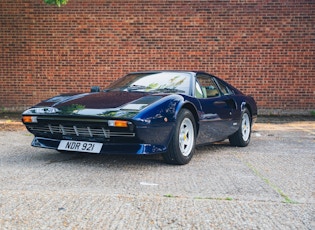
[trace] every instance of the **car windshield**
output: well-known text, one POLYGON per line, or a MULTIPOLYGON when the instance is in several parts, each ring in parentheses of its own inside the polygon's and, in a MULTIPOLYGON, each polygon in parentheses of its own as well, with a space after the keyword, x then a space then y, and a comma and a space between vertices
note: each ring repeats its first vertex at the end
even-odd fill
POLYGON ((159 72, 155 73, 136 73, 130 74, 122 78, 115 82, 110 85, 108 90, 113 91, 129 91, 146 92, 150 92, 154 93, 157 92, 176 93, 180 93, 189 94, 190 85, 191 79, 191 74, 183 72, 159 72))

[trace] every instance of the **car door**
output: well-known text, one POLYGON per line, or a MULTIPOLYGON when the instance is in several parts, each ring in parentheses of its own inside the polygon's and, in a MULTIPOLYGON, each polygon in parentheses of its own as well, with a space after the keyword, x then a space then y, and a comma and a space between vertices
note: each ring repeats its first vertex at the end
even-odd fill
POLYGON ((199 134, 198 138, 197 143, 202 143, 218 141, 226 139, 231 134, 236 131, 233 124, 233 119, 236 108, 236 104, 233 98, 230 94, 223 91, 220 87, 218 82, 213 76, 205 74, 198 74, 196 79, 195 96, 199 99, 202 110, 202 114, 200 118, 200 125, 199 134))

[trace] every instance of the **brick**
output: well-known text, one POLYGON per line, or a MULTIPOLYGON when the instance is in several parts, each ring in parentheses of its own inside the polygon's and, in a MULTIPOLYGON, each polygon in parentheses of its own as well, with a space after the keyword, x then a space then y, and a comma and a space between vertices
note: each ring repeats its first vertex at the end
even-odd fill
POLYGON ((111 82, 129 72, 152 69, 169 69, 204 70, 225 79, 246 93, 255 96, 260 109, 281 110, 315 110, 315 41, 314 37, 315 11, 315 4, 310 0, 294 1, 290 0, 282 1, 212 1, 196 0, 192 1, 130 0, 100 1, 70 0, 68 4, 60 8, 46 5, 42 1, 20 0, 16 1, 0 1, 0 45, 1 49, 0 60, 0 109, 25 108, 54 95, 70 91, 88 91, 91 85, 98 85, 104 88, 111 82))

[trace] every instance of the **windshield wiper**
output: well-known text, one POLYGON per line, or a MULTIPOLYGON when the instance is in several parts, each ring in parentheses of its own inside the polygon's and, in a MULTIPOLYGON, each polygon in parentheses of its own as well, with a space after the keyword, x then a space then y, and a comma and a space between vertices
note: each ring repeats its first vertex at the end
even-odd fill
POLYGON ((173 93, 186 93, 184 92, 186 91, 175 88, 162 88, 158 89, 156 89, 154 90, 160 92, 173 93))
POLYGON ((141 85, 132 85, 126 88, 127 91, 139 90, 141 89, 145 89, 148 87, 141 85))

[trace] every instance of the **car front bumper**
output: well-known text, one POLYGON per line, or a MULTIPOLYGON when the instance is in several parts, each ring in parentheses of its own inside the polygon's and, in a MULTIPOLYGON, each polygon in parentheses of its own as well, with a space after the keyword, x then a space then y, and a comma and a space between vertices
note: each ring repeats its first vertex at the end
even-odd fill
MULTIPOLYGON (((100 151, 100 154, 128 154, 135 155, 156 154, 165 152, 167 150, 167 146, 163 145, 154 144, 132 143, 102 143, 103 145, 100 151)), ((59 146, 61 140, 41 137, 34 137, 34 138, 31 144, 34 147, 38 147, 58 150, 58 146, 59 146)))

